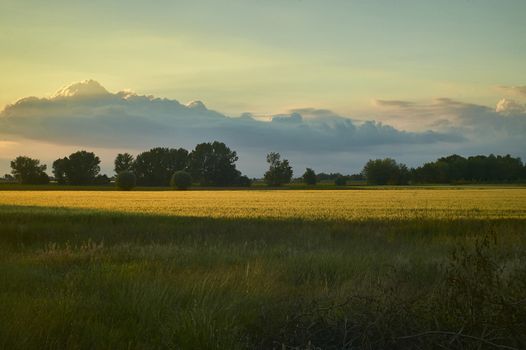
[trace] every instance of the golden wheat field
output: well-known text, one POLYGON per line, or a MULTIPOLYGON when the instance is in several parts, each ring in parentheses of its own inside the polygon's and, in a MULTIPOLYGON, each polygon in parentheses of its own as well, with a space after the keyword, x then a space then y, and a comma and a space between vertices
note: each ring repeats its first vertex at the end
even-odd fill
POLYGON ((100 210, 105 211, 173 216, 228 218, 288 218, 332 220, 390 219, 439 218, 526 218, 526 188, 489 188, 487 189, 424 189, 327 191, 307 190, 208 191, 143 191, 125 192, 91 191, 10 191, 0 192, 0 205, 29 206, 100 210))
POLYGON ((0 349, 419 349, 523 349, 526 342, 526 304, 523 296, 526 285, 526 188, 491 187, 324 190, 296 190, 88 191, 0 191, 0 349))

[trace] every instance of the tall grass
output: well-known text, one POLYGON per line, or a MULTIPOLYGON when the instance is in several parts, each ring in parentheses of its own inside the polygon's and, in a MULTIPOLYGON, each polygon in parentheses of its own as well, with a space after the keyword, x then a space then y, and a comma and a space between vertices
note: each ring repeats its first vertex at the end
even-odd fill
POLYGON ((0 348, 16 349, 346 349, 525 348, 526 344, 526 234, 526 220, 522 218, 481 218, 418 216, 411 218, 366 218, 361 220, 241 217, 201 217, 78 208, 0 205, 0 348))

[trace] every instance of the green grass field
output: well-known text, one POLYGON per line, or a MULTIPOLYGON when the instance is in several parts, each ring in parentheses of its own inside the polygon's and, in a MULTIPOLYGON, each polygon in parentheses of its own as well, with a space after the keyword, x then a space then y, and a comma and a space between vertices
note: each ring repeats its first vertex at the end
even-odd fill
POLYGON ((482 349, 526 349, 526 188, 485 187, 481 188, 418 188, 335 191, 327 190, 178 191, 0 191, 0 349, 423 349, 451 348, 482 349))

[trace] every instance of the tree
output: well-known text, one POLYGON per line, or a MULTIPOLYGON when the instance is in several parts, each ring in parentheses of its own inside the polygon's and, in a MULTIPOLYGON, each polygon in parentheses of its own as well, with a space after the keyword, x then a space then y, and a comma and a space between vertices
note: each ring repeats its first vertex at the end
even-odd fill
POLYGON ((62 158, 60 158, 54 161, 52 165, 53 170, 52 170, 55 180, 60 184, 65 184, 67 180, 66 179, 66 171, 69 163, 69 159, 66 157, 62 158))
POLYGON ((176 171, 173 175, 171 179, 170 185, 174 188, 176 188, 180 190, 185 190, 189 188, 191 186, 192 182, 192 178, 190 174, 188 172, 184 171, 176 171))
POLYGON ((407 184, 409 179, 409 172, 407 168, 404 164, 399 164, 394 160, 390 158, 369 160, 365 166, 364 165, 363 173, 366 178, 368 184, 379 185, 387 185, 385 184, 396 185, 407 184))
POLYGON ((513 182, 525 178, 522 174, 523 164, 520 158, 514 158, 509 155, 503 156, 490 154, 489 156, 479 155, 466 158, 454 154, 449 156, 440 158, 433 162, 426 163, 422 166, 417 168, 412 171, 412 181, 420 183, 446 183, 479 182, 491 182, 495 183, 506 182, 513 182))
POLYGON ((118 174, 122 172, 131 170, 133 166, 134 161, 134 157, 131 154, 127 153, 119 153, 116 157, 114 163, 114 170, 116 174, 118 174))
POLYGON ((229 148, 222 142, 215 141, 212 143, 202 143, 197 145, 194 150, 190 153, 189 158, 188 169, 193 179, 197 181, 203 186, 228 186, 235 185, 242 174, 236 168, 235 162, 238 160, 237 153, 229 148))
POLYGON ((19 156, 10 163, 12 170, 13 177, 19 182, 23 184, 45 184, 49 182, 49 178, 45 171, 47 167, 43 164, 41 165, 39 159, 34 159, 24 156, 19 156))
POLYGON ((345 186, 347 182, 347 177, 343 176, 338 176, 334 181, 335 185, 338 186, 345 186))
POLYGON ((119 173, 118 172, 115 182, 116 185, 119 189, 127 191, 132 190, 136 185, 136 177, 134 173, 130 171, 123 171, 119 173))
POLYGON ((303 181, 308 185, 315 185, 317 181, 316 173, 310 168, 306 168, 306 170, 304 174, 303 175, 303 181))
POLYGON ((133 164, 133 170, 137 177, 137 184, 145 186, 168 186, 171 178, 175 171, 182 170, 187 166, 188 158, 188 151, 182 148, 176 149, 158 147, 142 153, 137 156, 133 164))
POLYGON ((333 181, 337 178, 343 175, 339 173, 331 173, 327 174, 327 173, 322 172, 317 174, 316 173, 317 182, 328 181, 333 181))
POLYGON ((285 183, 289 183, 291 181, 293 174, 292 168, 289 164, 288 160, 280 160, 281 157, 279 153, 272 152, 267 155, 267 161, 270 166, 268 171, 264 175, 264 179, 266 183, 270 186, 279 186, 285 183))
POLYGON ((108 185, 111 181, 109 177, 105 174, 98 174, 93 181, 93 184, 98 185, 108 185))
POLYGON ((85 185, 94 183, 95 180, 100 171, 100 159, 94 153, 85 151, 78 151, 73 153, 68 157, 54 161, 54 168, 55 176, 60 175, 63 170, 64 181, 73 185, 85 185))
POLYGON ((248 177, 244 175, 238 178, 237 181, 236 185, 242 187, 250 187, 252 184, 252 180, 248 177))

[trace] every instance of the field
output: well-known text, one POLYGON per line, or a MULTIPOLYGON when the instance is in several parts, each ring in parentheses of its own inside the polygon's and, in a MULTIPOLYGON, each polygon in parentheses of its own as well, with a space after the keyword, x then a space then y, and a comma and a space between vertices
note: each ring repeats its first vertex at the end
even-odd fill
POLYGON ((463 348, 472 349, 526 349, 526 188, 487 187, 483 188, 432 188, 323 190, 180 191, 0 191, 0 348, 15 349, 403 349, 463 348))

